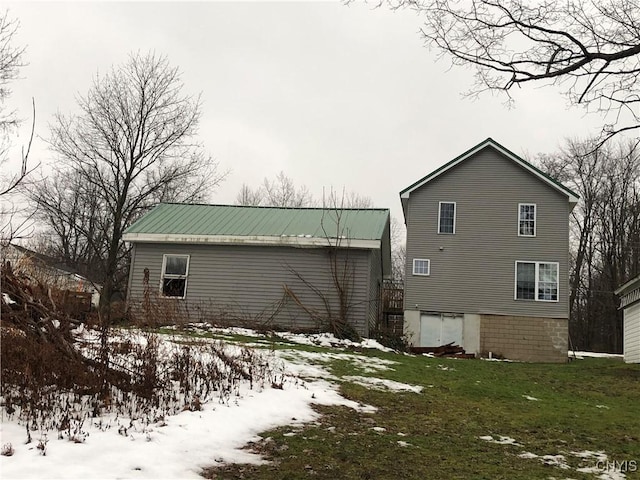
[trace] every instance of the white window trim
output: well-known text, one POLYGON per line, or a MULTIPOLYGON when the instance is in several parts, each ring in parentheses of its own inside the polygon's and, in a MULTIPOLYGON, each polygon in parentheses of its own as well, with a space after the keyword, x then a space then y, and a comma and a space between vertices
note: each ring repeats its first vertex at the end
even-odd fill
POLYGON ((413 265, 412 274, 416 276, 430 276, 430 259, 418 258, 414 258, 413 261, 413 265), (427 273, 417 273, 416 270, 416 262, 417 262, 420 261, 427 262, 427 273))
POLYGON ((186 298, 187 289, 190 264, 190 255, 186 254, 163 254, 163 260, 162 265, 160 282, 159 289, 160 296, 163 298, 174 299, 182 299, 186 298), (184 278, 185 282, 184 295, 180 297, 176 296, 168 296, 164 295, 163 291, 164 279, 169 278, 180 279, 184 278), (165 272, 166 267, 167 257, 187 257, 187 263, 185 273, 185 275, 171 275, 173 274, 166 275, 165 272))
POLYGON ((560 277, 559 262, 541 261, 517 260, 514 266, 514 300, 519 301, 532 301, 548 303, 558 303, 560 298, 560 277), (556 286, 557 298, 554 300, 538 299, 539 273, 539 266, 542 264, 550 264, 556 266, 557 279, 556 286), (534 285, 535 292, 534 299, 521 299, 517 298, 517 284, 518 280, 517 275, 518 271, 517 267, 519 263, 527 263, 535 265, 535 287, 534 285))
POLYGON ((519 237, 526 237, 531 238, 536 237, 537 233, 537 204, 533 203, 518 203, 518 210, 517 215, 518 219, 517 224, 517 231, 519 237), (520 232, 521 212, 521 206, 534 206, 534 220, 533 218, 534 223, 533 234, 529 235, 521 234, 520 232))
POLYGON ((452 235, 456 233, 457 207, 456 202, 450 201, 440 201, 438 205, 438 216, 437 233, 441 235, 452 235), (453 215, 453 232, 449 233, 450 232, 441 232, 441 208, 442 204, 453 204, 454 208, 453 215))

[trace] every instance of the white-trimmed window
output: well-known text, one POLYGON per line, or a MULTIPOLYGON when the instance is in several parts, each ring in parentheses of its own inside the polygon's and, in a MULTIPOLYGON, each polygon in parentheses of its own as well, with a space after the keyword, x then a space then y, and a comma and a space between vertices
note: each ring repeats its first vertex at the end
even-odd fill
POLYGON ((430 276, 430 259, 413 259, 413 275, 426 276, 430 276))
POLYGON ((529 300, 553 302, 558 302, 559 282, 558 276, 559 264, 556 262, 538 262, 516 261, 515 288, 515 300, 529 300))
POLYGON ((520 203, 518 207, 519 212, 518 217, 518 235, 523 236, 532 237, 536 236, 536 204, 526 203, 520 203))
POLYGON ((177 255, 165 254, 163 257, 162 272, 160 290, 161 295, 165 297, 180 298, 185 298, 186 294, 187 280, 189 264, 190 259, 189 255, 177 255))
POLYGON ((438 221, 438 234, 455 234, 456 214, 456 202, 439 202, 438 221))

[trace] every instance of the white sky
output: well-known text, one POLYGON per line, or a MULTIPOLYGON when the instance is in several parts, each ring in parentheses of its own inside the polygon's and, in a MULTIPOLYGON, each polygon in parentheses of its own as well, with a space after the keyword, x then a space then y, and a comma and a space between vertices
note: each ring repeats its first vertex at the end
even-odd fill
MULTIPOLYGON (((37 134, 46 137, 53 112, 73 112, 76 93, 87 93, 94 75, 126 60, 127 54, 137 50, 166 54, 170 62, 182 70, 186 93, 201 93, 204 104, 200 135, 209 153, 231 172, 226 181, 208 200, 212 203, 233 203, 243 182, 253 186, 283 170, 298 185, 305 185, 320 199, 323 187, 350 190, 372 198, 375 206, 391 208, 392 214, 402 220, 399 191, 489 136, 521 156, 555 152, 565 138, 599 133, 600 118, 584 115, 583 109, 569 109, 556 89, 528 87, 516 93, 516 109, 508 110, 500 97, 486 95, 475 101, 460 95, 472 86, 473 70, 461 68, 450 69, 446 60, 436 61, 436 54, 424 47, 418 32, 421 22, 416 13, 378 8, 359 2, 349 5, 336 2, 195 2, 100 3, 96 2, 9 2, 5 4, 22 25, 15 42, 28 46, 25 59, 30 64, 21 71, 23 79, 13 83, 11 103, 23 117, 28 117, 33 96, 37 107, 37 134)), ((47 163, 48 153, 43 141, 37 138, 31 158, 47 163)), ((17 145, 27 140, 27 121, 17 145)))

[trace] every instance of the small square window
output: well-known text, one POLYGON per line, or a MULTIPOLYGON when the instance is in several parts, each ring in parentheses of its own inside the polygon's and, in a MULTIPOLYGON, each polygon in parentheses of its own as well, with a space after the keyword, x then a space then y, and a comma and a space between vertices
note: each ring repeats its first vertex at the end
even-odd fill
POLYGON ((430 259, 413 259, 413 275, 428 276, 430 275, 430 259))

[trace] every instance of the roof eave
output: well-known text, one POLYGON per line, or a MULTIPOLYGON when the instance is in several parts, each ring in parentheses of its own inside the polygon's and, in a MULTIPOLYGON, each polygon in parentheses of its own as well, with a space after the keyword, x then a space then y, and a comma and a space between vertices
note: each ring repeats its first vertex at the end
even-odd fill
POLYGON ((629 291, 634 289, 635 287, 640 286, 640 275, 639 275, 635 277, 634 277, 614 291, 614 295, 615 294, 619 296, 626 294, 629 291))
POLYGON ((132 243, 157 243, 180 244, 227 245, 274 246, 307 247, 332 247, 368 249, 379 249, 381 245, 380 239, 361 239, 294 236, 248 236, 226 235, 208 235, 174 234, 134 233, 127 233, 122 236, 124 241, 132 243))

